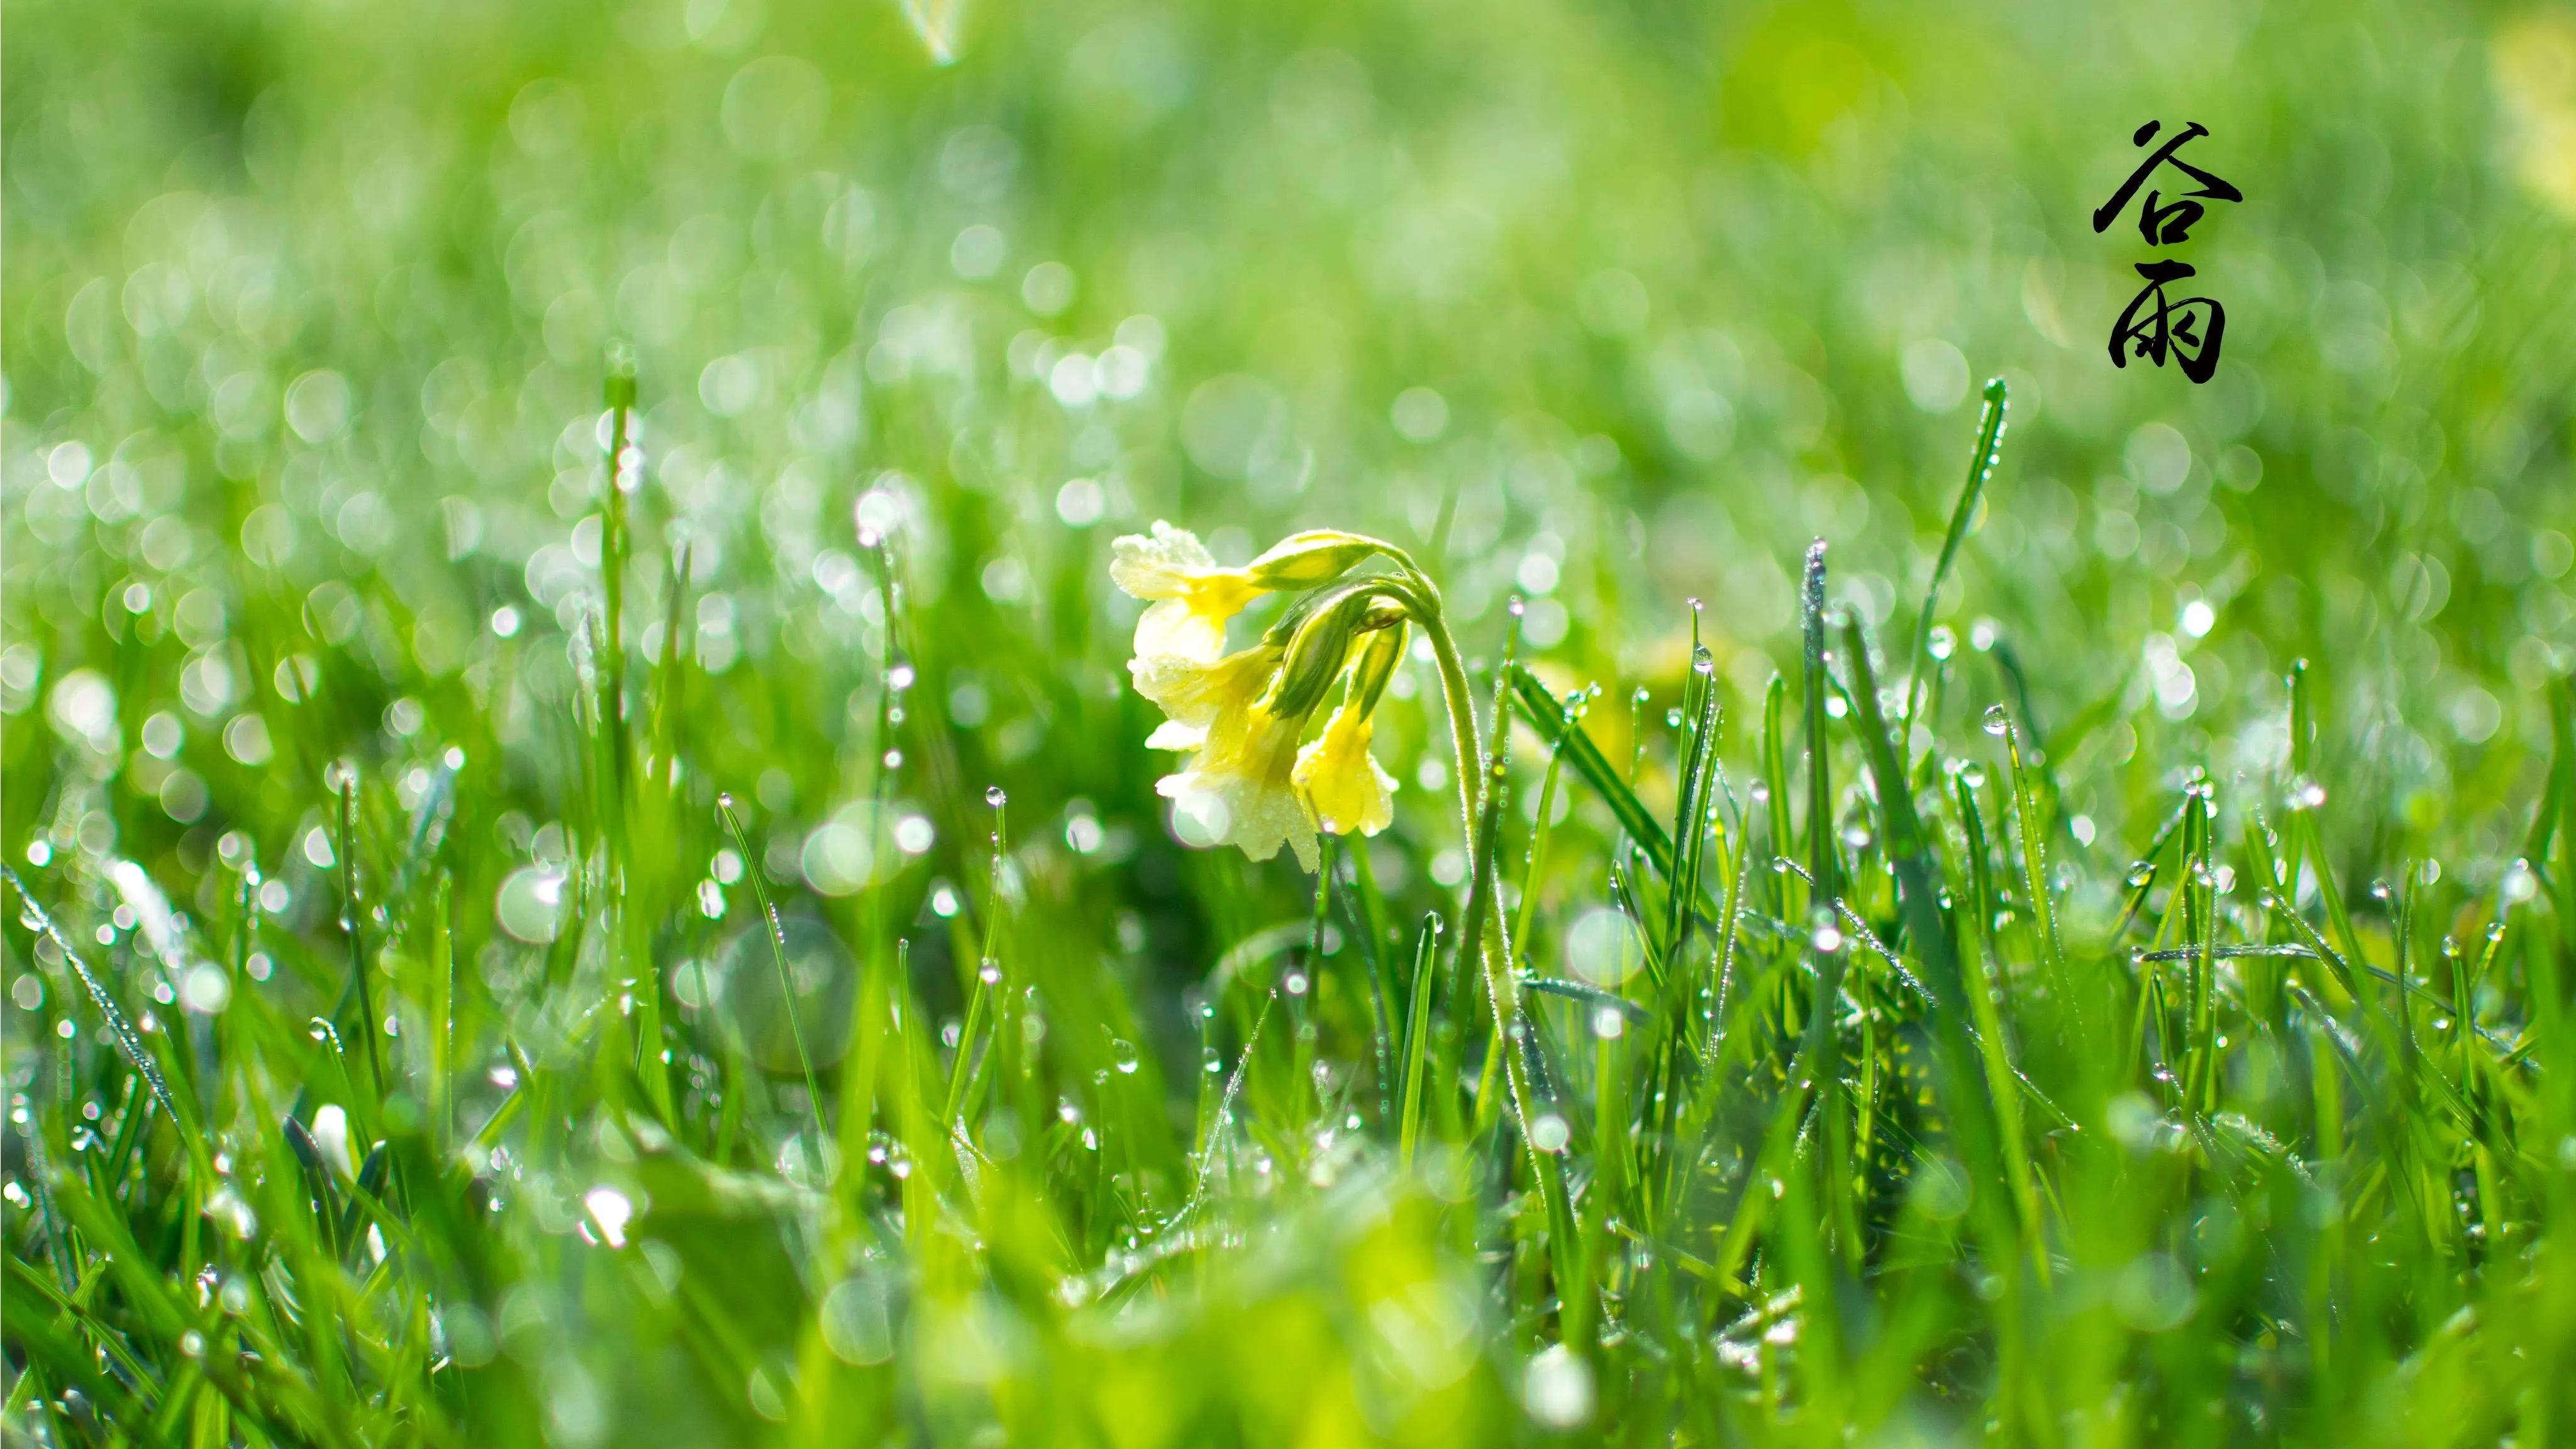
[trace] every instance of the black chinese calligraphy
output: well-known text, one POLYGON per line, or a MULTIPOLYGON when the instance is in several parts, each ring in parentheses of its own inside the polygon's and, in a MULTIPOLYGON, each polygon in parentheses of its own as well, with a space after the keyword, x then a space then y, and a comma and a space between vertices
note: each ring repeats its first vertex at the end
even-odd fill
MULTIPOLYGON (((2170 354, 2191 383, 2204 384, 2215 374, 2225 331, 2225 308, 2211 297, 2169 298, 2167 285, 2195 276, 2195 267, 2179 261, 2161 260, 2134 265, 2146 284, 2118 318, 2107 348, 2115 367, 2124 368, 2132 356, 2162 367, 2170 354)), ((2228 181, 2181 158, 2180 151, 2188 143, 2211 133, 2194 121, 2153 150, 2091 217, 2096 234, 2106 231, 2145 186, 2138 222, 2141 235, 2151 247, 2179 245, 2206 213, 2203 201, 2242 202, 2243 194, 2228 181), (2166 166, 2196 184, 2169 197, 2147 184, 2166 166)), ((2160 134, 2163 123, 2151 120, 2133 132, 2132 145, 2143 148, 2160 134)))
MULTIPOLYGON (((2180 158, 2177 152, 2189 141, 2210 134, 2205 127, 2195 121, 2168 140, 2137 167, 2104 205, 2091 215, 2094 232, 2103 233, 2157 168, 2168 164, 2198 184, 2196 189, 2180 192, 2172 201, 2160 204, 2160 192, 2148 189, 2140 212, 2139 225, 2142 236, 2151 245, 2172 245, 2187 239, 2189 230, 2206 212, 2199 199, 2242 202, 2242 193, 2229 182, 2180 158)), ((2133 134, 2133 145, 2143 146, 2156 136, 2162 123, 2150 120, 2133 134)))
POLYGON ((2185 376, 2195 384, 2204 383, 2214 374, 2223 341, 2225 314, 2223 306, 2211 297, 2167 298, 2165 285, 2195 276, 2195 268, 2184 262, 2166 260, 2136 264, 2135 270, 2148 282, 2117 320, 2108 348, 2114 366, 2124 368, 2130 354, 2162 367, 2170 351, 2185 376))

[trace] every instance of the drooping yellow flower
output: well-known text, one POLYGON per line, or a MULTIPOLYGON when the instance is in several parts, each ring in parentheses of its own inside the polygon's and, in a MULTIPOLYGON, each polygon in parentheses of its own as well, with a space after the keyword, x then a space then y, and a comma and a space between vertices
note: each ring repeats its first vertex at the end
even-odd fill
POLYGON ((1238 845, 1253 860, 1268 860, 1287 842, 1308 871, 1316 870, 1319 857, 1313 826, 1291 777, 1307 714, 1274 714, 1267 703, 1284 651, 1268 641, 1204 666, 1169 655, 1130 665, 1138 689, 1171 717, 1147 742, 1152 747, 1198 751, 1188 769, 1162 778, 1157 790, 1175 803, 1207 845, 1238 845))
POLYGON ((1135 640, 1136 665, 1169 657, 1211 663, 1223 653, 1226 623, 1264 591, 1249 569, 1220 567, 1194 534, 1157 519, 1149 535, 1127 535, 1114 540, 1111 576, 1117 586, 1135 598, 1151 601, 1138 622, 1135 640))
POLYGON ((1370 754, 1374 709, 1401 656, 1407 630, 1400 624, 1372 631, 1351 661, 1343 699, 1316 740, 1301 750, 1291 778, 1322 827, 1327 833, 1375 835, 1392 823, 1392 779, 1370 754))
POLYGON ((1393 822, 1391 793, 1395 783, 1369 752, 1374 718, 1347 700, 1336 708, 1319 737, 1300 751, 1291 776, 1324 831, 1329 833, 1375 835, 1393 822))
POLYGON ((1148 535, 1124 535, 1113 542, 1112 579, 1128 595, 1152 602, 1138 622, 1134 652, 1139 661, 1170 655, 1208 663, 1222 655, 1226 624, 1264 592, 1306 590, 1331 581, 1382 547, 1376 541, 1333 530, 1312 530, 1289 536, 1241 569, 1220 566, 1193 533, 1157 519, 1148 535))
POLYGON ((1169 718, 1146 742, 1150 748, 1182 750, 1200 748, 1221 716, 1251 709, 1268 692, 1283 660, 1283 648, 1267 640, 1209 663, 1173 653, 1139 657, 1129 662, 1131 679, 1138 693, 1157 705, 1169 718))
POLYGON ((1193 820, 1210 845, 1233 844, 1255 861, 1271 860, 1283 842, 1291 847, 1303 870, 1317 871, 1320 859, 1314 825, 1292 779, 1305 718, 1279 716, 1256 704, 1242 711, 1224 715, 1212 726, 1190 768, 1159 780, 1157 790, 1193 820))
POLYGON ((1290 536, 1240 570, 1219 566, 1193 535, 1158 520, 1149 535, 1123 536, 1114 545, 1112 578, 1126 593, 1151 601, 1138 626, 1130 673, 1136 689, 1169 717, 1147 741, 1149 747, 1197 752, 1188 767, 1158 782, 1196 844, 1235 844, 1254 860, 1270 860, 1287 843, 1308 872, 1320 865, 1314 818, 1301 770, 1300 737, 1358 638, 1373 640, 1359 666, 1312 774, 1352 825, 1374 832, 1391 820, 1385 776, 1367 759, 1367 717, 1395 657, 1384 649, 1390 630, 1368 582, 1335 583, 1384 544, 1354 535, 1321 529, 1290 536), (1256 645, 1232 654, 1222 652, 1226 624, 1258 595, 1276 590, 1303 593, 1256 645))

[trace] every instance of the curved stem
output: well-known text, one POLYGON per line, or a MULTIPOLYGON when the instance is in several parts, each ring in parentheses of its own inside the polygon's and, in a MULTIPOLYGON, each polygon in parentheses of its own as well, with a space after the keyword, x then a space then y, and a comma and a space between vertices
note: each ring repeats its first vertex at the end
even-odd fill
POLYGON ((1475 837, 1483 776, 1483 744, 1475 713, 1471 687, 1456 644, 1435 606, 1416 615, 1432 645, 1450 725, 1461 816, 1462 843, 1472 858, 1476 845, 1475 837))
POLYGON ((1483 740, 1474 710, 1472 689, 1451 633, 1435 609, 1419 617, 1426 635, 1431 639, 1450 718, 1460 794, 1463 839, 1468 852, 1469 894, 1463 913, 1467 924, 1457 949, 1476 953, 1494 1019, 1493 1051, 1499 1054, 1516 1126, 1553 1204, 1557 1196, 1554 1158, 1529 1140, 1532 1099, 1524 1065, 1512 1041, 1511 1027, 1518 1014, 1518 994, 1512 978, 1509 948, 1499 910, 1493 908, 1498 891, 1494 872, 1480 868, 1488 843, 1480 838, 1484 823, 1487 786, 1483 740))

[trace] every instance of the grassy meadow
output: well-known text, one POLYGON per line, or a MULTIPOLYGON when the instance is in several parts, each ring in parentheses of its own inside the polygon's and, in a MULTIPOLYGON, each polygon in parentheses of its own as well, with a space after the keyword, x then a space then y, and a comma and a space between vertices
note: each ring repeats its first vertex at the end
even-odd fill
POLYGON ((0 70, 0 1072, 0 1443, 143 1445, 2505 1444, 2576 1438, 2576 19, 2549 5, 1578 4, 587 0, 9 0, 0 70), (2170 249, 2092 223, 2147 119, 2208 126, 2185 156, 2242 189, 2170 249), (2140 260, 2187 259, 2229 323, 2210 383, 2105 355, 2140 260))

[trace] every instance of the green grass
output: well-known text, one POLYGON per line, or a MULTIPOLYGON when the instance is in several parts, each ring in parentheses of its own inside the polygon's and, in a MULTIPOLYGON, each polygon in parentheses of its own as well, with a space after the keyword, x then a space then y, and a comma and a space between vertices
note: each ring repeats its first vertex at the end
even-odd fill
POLYGON ((1600 7, 1052 8, 75 5, 31 0, 9 12, 0 714, 7 1092, 2 1434, 10 1444, 1247 1443, 2559 1443, 2576 1434, 2576 1044, 2576 716, 2568 458, 2576 427, 2564 150, 2576 33, 2547 15, 2271 7, 2257 20, 1600 7), (1358 529, 1409 551, 1463 667, 1409 654, 1376 717, 1397 823, 1302 870, 1194 845, 1160 799, 1109 542, 1165 517, 1237 563, 1296 528, 1358 529), (2084 224, 2139 118, 2190 112, 2249 201, 2205 221, 2190 252, 2232 320, 2217 382, 2110 369, 2100 349, 2134 245, 2084 224))

